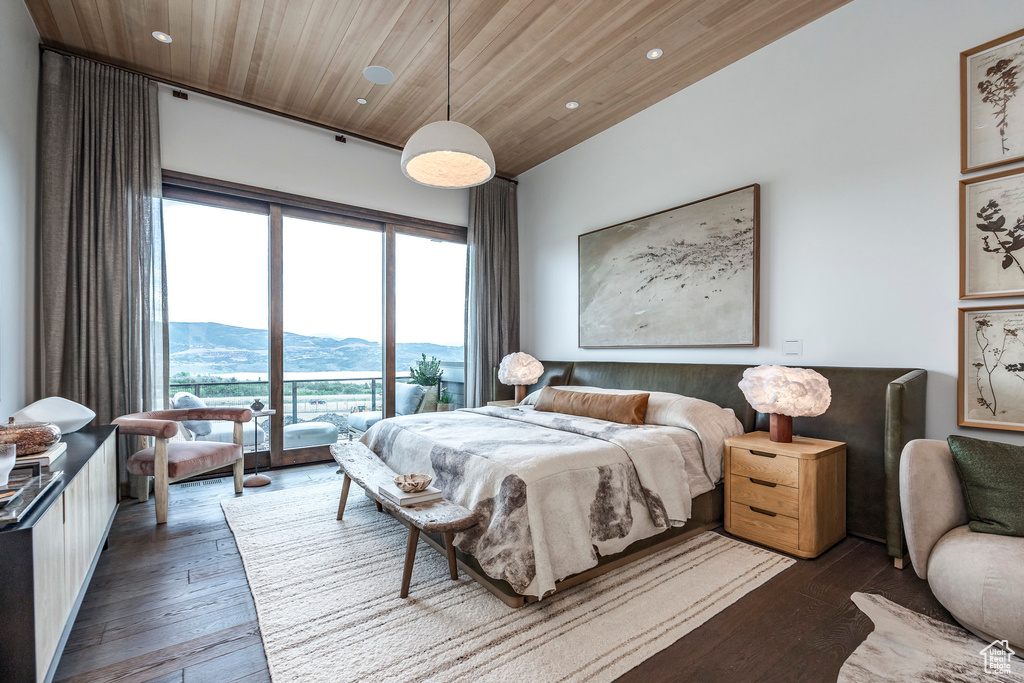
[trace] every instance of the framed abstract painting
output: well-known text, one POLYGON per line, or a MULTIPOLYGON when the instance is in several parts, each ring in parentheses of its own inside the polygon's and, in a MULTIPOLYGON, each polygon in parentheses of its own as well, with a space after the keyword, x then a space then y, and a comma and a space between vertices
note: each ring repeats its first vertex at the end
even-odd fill
POLYGON ((579 236, 579 347, 584 348, 758 346, 759 272, 759 185, 754 184, 588 233, 579 236))
POLYGON ((958 424, 962 426, 1017 431, 1024 431, 1024 307, 1017 305, 959 308, 958 424))
POLYGON ((1024 159, 1024 94, 1020 93, 1022 69, 1024 69, 1024 29, 1007 35, 961 53, 961 168, 964 173, 1018 161, 1024 159))
POLYGON ((966 299, 1024 295, 1024 169, 1018 168, 960 181, 960 299, 966 299))

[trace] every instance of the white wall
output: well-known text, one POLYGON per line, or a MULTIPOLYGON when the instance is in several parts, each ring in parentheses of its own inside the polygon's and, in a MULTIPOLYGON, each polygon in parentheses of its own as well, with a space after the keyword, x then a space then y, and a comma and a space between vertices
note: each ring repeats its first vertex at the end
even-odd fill
MULTIPOLYGON (((956 430, 957 320, 958 292, 959 52, 1024 27, 1024 3, 1019 0, 857 0, 519 176, 523 348, 541 358, 716 363, 920 367, 929 370, 927 435, 939 439, 956 430), (577 234, 756 182, 761 184, 761 348, 754 349, 581 350, 577 346, 577 234), (782 356, 783 340, 803 339, 803 357, 782 356)), ((1022 443, 1024 439, 1006 432, 970 430, 983 437, 1022 443)), ((587 116, 585 103, 572 116, 587 116)))
POLYGON ((25 405, 30 400, 33 362, 34 251, 36 172, 36 124, 39 56, 39 38, 24 3, 18 0, 0 0, 0 417, 5 423, 8 416, 25 405))
POLYGON ((188 101, 174 98, 169 88, 161 87, 160 100, 162 168, 422 218, 466 226, 469 190, 444 190, 425 187, 407 179, 400 169, 400 151, 351 138, 344 144, 336 142, 329 131, 218 100, 190 93, 188 101))

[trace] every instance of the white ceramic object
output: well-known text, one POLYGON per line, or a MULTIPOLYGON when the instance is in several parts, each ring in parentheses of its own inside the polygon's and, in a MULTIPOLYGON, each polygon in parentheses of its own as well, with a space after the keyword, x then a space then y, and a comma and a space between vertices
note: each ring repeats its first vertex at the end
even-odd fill
POLYGON ((0 444, 0 489, 7 486, 10 473, 14 468, 16 461, 16 446, 13 444, 0 444))
POLYGON ((30 422, 44 422, 53 424, 60 428, 62 435, 75 432, 91 422, 95 417, 95 412, 80 404, 61 397, 48 397, 35 402, 23 408, 13 415, 15 423, 30 422))

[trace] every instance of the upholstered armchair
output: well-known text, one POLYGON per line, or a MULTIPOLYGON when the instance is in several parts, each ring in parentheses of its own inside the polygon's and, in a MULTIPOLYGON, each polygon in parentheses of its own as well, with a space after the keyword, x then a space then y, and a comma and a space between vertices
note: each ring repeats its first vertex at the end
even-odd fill
POLYGON ((144 412, 119 417, 114 420, 122 433, 139 436, 141 449, 128 458, 127 467, 129 474, 136 478, 136 488, 139 501, 148 500, 149 477, 153 477, 157 525, 167 522, 169 485, 174 482, 208 472, 229 465, 233 466, 235 493, 242 493, 243 477, 243 425, 251 419, 251 411, 246 408, 193 408, 144 412), (198 441, 170 442, 179 432, 178 423, 185 421, 229 421, 234 423, 233 443, 198 441), (154 439, 153 447, 147 447, 149 437, 154 439))
POLYGON ((1015 650, 1024 652, 1024 538, 974 532, 967 526, 969 521, 962 485, 952 455, 945 441, 921 439, 910 441, 903 450, 900 465, 900 493, 904 526, 912 564, 918 576, 927 580, 934 595, 959 623, 986 641, 1006 639, 1015 650))

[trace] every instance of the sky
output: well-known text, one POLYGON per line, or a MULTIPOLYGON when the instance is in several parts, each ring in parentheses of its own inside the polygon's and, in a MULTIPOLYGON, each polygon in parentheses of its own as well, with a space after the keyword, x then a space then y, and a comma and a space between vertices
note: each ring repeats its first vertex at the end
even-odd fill
MULTIPOLYGON (((268 328, 268 216, 164 199, 164 225, 167 268, 169 319, 173 322, 212 322, 259 329, 268 328)), ((284 327, 286 332, 340 338, 355 337, 378 342, 382 341, 382 234, 374 231, 285 217, 283 226, 284 264, 284 327)), ((459 346, 463 345, 466 246, 405 235, 396 236, 396 340, 400 343, 417 342, 459 346)))

